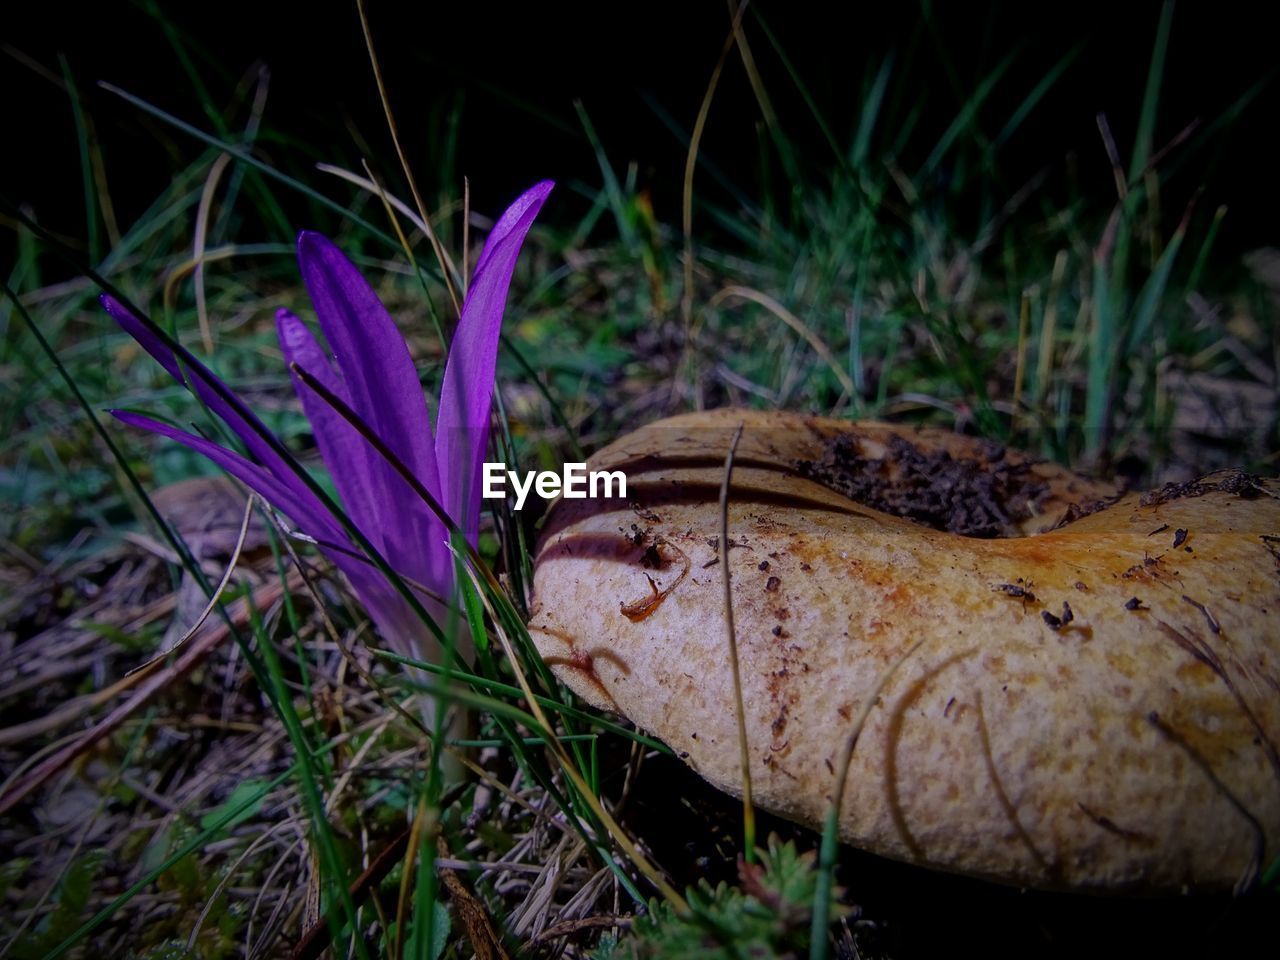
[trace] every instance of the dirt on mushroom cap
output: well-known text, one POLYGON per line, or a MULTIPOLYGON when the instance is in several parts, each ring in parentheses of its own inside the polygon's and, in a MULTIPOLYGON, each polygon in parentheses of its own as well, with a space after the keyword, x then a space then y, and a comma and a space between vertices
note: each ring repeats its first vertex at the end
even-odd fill
MULTIPOLYGON (((882 513, 801 475, 799 463, 820 461, 838 437, 864 460, 882 459, 906 442, 952 458, 995 459, 975 441, 943 433, 746 411, 719 411, 665 420, 622 438, 592 459, 592 466, 626 470, 629 500, 558 501, 549 515, 536 560, 533 638, 558 675, 595 705, 619 711, 666 741, 709 781, 732 793, 741 787, 718 558, 718 494, 730 433, 744 422, 731 495, 729 552, 755 797, 761 806, 810 825, 820 825, 835 785, 835 765, 858 714, 877 690, 854 754, 840 820, 844 840, 894 858, 1019 884, 1078 889, 1164 891, 1235 886, 1276 855, 1280 829, 1280 634, 1272 618, 1280 606, 1280 484, 1211 478, 1199 494, 1144 503, 1136 494, 1046 534, 986 540, 940 532, 882 513), (630 619, 623 608, 659 596, 642 619, 630 619)), ((1001 457, 1038 489, 1023 517, 1009 511, 1009 528, 1025 535, 1053 526, 1077 504, 1113 499, 1113 488, 1004 451, 1001 457)))
POLYGON ((899 435, 889 437, 884 457, 863 456, 855 435, 842 432, 827 443, 819 460, 803 460, 796 465, 801 474, 870 507, 938 529, 969 536, 992 537, 1016 535, 1015 522, 1029 518, 1049 487, 1033 475, 1030 461, 1007 458, 1005 447, 992 443, 979 445, 979 457, 953 457, 948 449, 930 449, 899 435))

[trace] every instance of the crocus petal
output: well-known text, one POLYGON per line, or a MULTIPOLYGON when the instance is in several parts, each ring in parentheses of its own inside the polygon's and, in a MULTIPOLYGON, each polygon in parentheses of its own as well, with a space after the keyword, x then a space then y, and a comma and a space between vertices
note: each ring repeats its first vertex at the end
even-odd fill
POLYGON ((275 476, 287 482, 295 473, 264 437, 270 434, 266 427, 226 384, 190 353, 184 350, 178 356, 124 306, 105 293, 99 300, 109 314, 179 383, 189 383, 199 397, 244 443, 249 451, 275 476), (187 367, 188 375, 184 380, 182 367, 187 367))
MULTIPOLYGON (((332 242, 317 233, 303 232, 298 238, 298 255, 302 274, 322 330, 335 355, 352 409, 434 496, 440 493, 437 464, 425 399, 406 344, 395 323, 358 270, 332 242)), ((364 442, 362 474, 367 478, 369 502, 377 513, 387 558, 402 572, 427 584, 451 579, 449 558, 443 546, 444 528, 398 473, 368 444, 364 442)), ((335 475, 352 468, 351 464, 326 459, 326 463, 335 475)))
POLYGON ((554 184, 545 180, 524 193, 499 219, 481 254, 468 291, 445 370, 436 433, 436 460, 445 467, 441 477, 443 505, 474 545, 478 535, 481 493, 480 476, 488 438, 489 416, 502 318, 509 286, 523 240, 554 184))
POLYGON ((293 372, 292 364, 298 365, 349 406, 351 402, 345 383, 333 368, 331 360, 306 325, 292 312, 282 309, 277 312, 277 325, 280 345, 286 361, 290 366, 290 376, 324 461, 329 469, 340 497, 351 518, 379 550, 385 553, 381 514, 374 496, 376 480, 370 468, 368 441, 340 414, 293 372))
MULTIPOLYGON (((345 574, 366 607, 372 612, 393 600, 405 609, 387 617, 390 622, 403 623, 406 614, 413 616, 404 599, 398 595, 378 570, 362 558, 346 533, 310 490, 294 477, 292 482, 277 477, 240 455, 204 438, 142 415, 122 410, 111 410, 111 414, 126 425, 146 430, 176 441, 199 453, 260 495, 276 509, 292 518, 300 530, 316 540, 330 560, 345 574), (340 549, 329 549, 330 544, 340 549)), ((410 642, 401 630, 398 639, 410 642)))
POLYGON ((127 425, 149 431, 176 441, 199 453, 255 491, 276 508, 289 516, 312 538, 348 545, 348 538, 312 492, 296 478, 292 483, 276 476, 237 453, 207 439, 145 416, 122 410, 110 410, 111 415, 127 425))
MULTIPOLYGON (((426 640, 426 630, 410 606, 376 567, 362 557, 340 524, 253 427, 266 429, 234 393, 190 353, 182 350, 181 359, 141 321, 115 299, 105 295, 100 299, 108 313, 181 384, 188 380, 207 405, 227 423, 265 467, 204 438, 130 411, 110 410, 120 422, 165 436, 198 452, 264 498, 298 525, 342 572, 390 645, 402 655, 435 659, 439 653, 426 640), (218 384, 230 399, 225 399, 212 385, 218 384)), ((324 455, 353 519, 386 557, 388 552, 378 541, 379 523, 357 518, 360 491, 343 488, 359 484, 348 475, 358 470, 368 456, 377 456, 357 431, 295 377, 295 384, 321 446, 335 439, 334 456, 324 455), (351 457, 338 450, 351 436, 358 439, 357 453, 351 457)), ((290 361, 296 361, 346 402, 346 385, 336 376, 319 345, 296 317, 280 318, 282 347, 290 361)), ((422 602, 432 612, 443 608, 426 596, 422 602)), ((440 526, 433 539, 442 542, 445 534, 440 526)))
POLYGON ((554 181, 546 180, 534 185, 514 201, 499 218, 492 228, 485 246, 482 250, 473 270, 473 276, 483 270, 493 253, 498 242, 517 228, 520 220, 534 207, 533 216, 535 216, 554 186, 554 181))
POLYGON ((183 376, 179 365, 172 351, 142 322, 114 298, 105 293, 100 295, 100 302, 109 315, 115 319, 119 326, 150 354, 178 382, 183 382, 183 376))

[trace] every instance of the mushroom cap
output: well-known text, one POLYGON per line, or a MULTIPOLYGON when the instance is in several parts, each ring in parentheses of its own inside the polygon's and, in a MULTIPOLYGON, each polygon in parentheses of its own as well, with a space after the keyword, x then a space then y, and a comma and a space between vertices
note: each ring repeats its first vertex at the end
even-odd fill
POLYGON ((725 410, 666 419, 625 436, 593 457, 587 468, 625 471, 627 499, 561 499, 552 504, 536 554, 531 635, 545 659, 564 682, 595 706, 618 712, 661 739, 712 785, 740 796, 742 783, 719 554, 719 492, 732 433, 744 424, 731 479, 728 554, 754 800, 760 807, 817 828, 826 816, 846 742, 858 730, 838 819, 843 841, 895 859, 1014 884, 1046 888, 1153 892, 1226 888, 1249 882, 1280 850, 1280 484, 1231 471, 1145 495, 1125 495, 1057 467, 944 432, 771 413, 725 410), (881 512, 835 491, 848 483, 822 473, 835 448, 858 469, 918 484, 920 470, 957 461, 1015 477, 1000 490, 1025 502, 1007 518, 1012 536, 983 539, 938 530, 881 512), (1111 504, 1076 520, 1076 504, 1108 499, 1111 504), (904 474, 904 440, 924 458, 904 474))

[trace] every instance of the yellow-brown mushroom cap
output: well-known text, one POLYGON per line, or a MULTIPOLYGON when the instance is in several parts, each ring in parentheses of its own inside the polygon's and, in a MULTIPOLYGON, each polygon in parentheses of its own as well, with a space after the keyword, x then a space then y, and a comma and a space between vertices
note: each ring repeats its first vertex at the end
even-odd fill
POLYGON ((817 827, 830 804, 843 747, 864 715, 840 809, 843 840, 897 859, 1023 885, 1072 889, 1165 891, 1230 887, 1254 877, 1280 850, 1280 483, 1230 472, 1152 494, 1120 497, 1108 486, 973 440, 935 431, 731 410, 672 418, 625 436, 592 458, 589 469, 624 470, 627 499, 559 500, 551 510, 536 554, 531 632, 542 654, 566 683, 594 705, 616 711, 665 741, 711 784, 740 794, 741 772, 724 612, 718 499, 730 437, 741 423, 729 508, 729 562, 755 800, 761 807, 817 827), (893 479, 901 440, 922 451, 1016 475, 1018 508, 1007 517, 1010 536, 978 539, 896 518, 840 494, 841 481, 823 473, 835 443, 893 479))

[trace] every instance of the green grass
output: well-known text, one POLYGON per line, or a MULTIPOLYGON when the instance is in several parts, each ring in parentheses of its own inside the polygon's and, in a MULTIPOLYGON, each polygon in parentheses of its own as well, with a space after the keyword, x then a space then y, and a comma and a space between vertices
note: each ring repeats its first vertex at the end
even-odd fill
MULTIPOLYGON (((500 368, 501 452, 510 463, 551 468, 667 412, 730 403, 954 425, 1102 473, 1135 458, 1146 481, 1217 463, 1189 463, 1174 375, 1198 374, 1230 387, 1250 376, 1239 354, 1271 341, 1275 309, 1256 289, 1232 280, 1214 252, 1225 214, 1209 202, 1165 210, 1166 178, 1193 170, 1217 133, 1244 117, 1257 86, 1167 150, 1156 138, 1173 8, 1166 5, 1154 29, 1137 133, 1127 154, 1115 147, 1116 196, 1079 196, 1050 156, 1043 177, 1011 185, 1001 175, 1001 152, 1046 95, 1078 66, 1078 51, 1034 69, 1014 50, 975 83, 945 126, 922 130, 908 55, 868 65, 854 125, 839 131, 813 107, 803 72, 754 8, 745 17, 742 54, 763 122, 755 175, 727 174, 724 158, 693 157, 693 289, 686 292, 683 231, 656 218, 633 165, 614 157, 579 104, 583 149, 595 157, 599 181, 560 185, 589 202, 580 222, 551 215, 535 229, 512 291, 500 368), (770 83, 797 88, 811 115, 778 118, 769 99, 770 83), (785 129, 815 124, 831 153, 807 158, 785 129), (994 114, 991 95, 1017 76, 1027 91, 1008 115, 994 114), (1244 311, 1230 329, 1188 305, 1196 297, 1244 311), (687 329, 680 312, 687 293, 693 308, 687 329)), ((456 903, 442 898, 434 862, 441 837, 455 858, 556 855, 551 839, 521 847, 538 829, 522 805, 538 800, 582 861, 606 871, 621 914, 651 910, 608 956, 659 956, 720 943, 726 956, 760 942, 828 955, 835 844, 827 835, 818 867, 786 846, 767 851, 768 885, 788 885, 774 902, 734 887, 673 890, 629 838, 610 813, 630 751, 665 751, 661 745, 574 703, 537 656, 523 624, 533 530, 511 511, 498 510, 482 551, 508 578, 461 577, 463 609, 479 652, 469 669, 408 661, 380 650, 336 581, 250 616, 233 631, 238 650, 210 663, 250 670, 226 701, 281 745, 244 793, 203 794, 171 813, 174 830, 146 841, 140 870, 107 843, 69 858, 54 884, 38 862, 20 862, 3 876, 24 921, 0 923, 0 945, 18 931, 14 956, 68 956, 134 935, 137 956, 179 956, 182 923, 158 922, 152 934, 127 934, 157 894, 177 899, 188 922, 211 886, 271 888, 272 859, 248 854, 255 834, 295 825, 313 899, 304 915, 287 916, 293 938, 311 921, 348 956, 466 956, 471 948, 456 903), (483 791, 474 779, 451 779, 441 762, 446 746, 392 708, 416 689, 471 710, 479 728, 452 748, 495 751, 494 769, 528 787, 503 814, 472 824, 483 791), (411 812, 419 812, 408 855, 363 889, 356 880, 411 812), (350 783, 344 764, 409 754, 413 763, 350 783), (406 664, 428 678, 410 683, 406 664)), ((245 396, 306 468, 308 437, 274 344, 270 307, 307 308, 292 259, 290 210, 305 209, 370 273, 407 334, 433 394, 444 348, 436 331, 449 303, 440 268, 420 236, 410 264, 376 196, 306 166, 312 151, 264 122, 260 102, 213 88, 158 5, 146 4, 203 101, 203 117, 175 117, 123 90, 107 89, 184 144, 169 181, 135 222, 118 227, 74 62, 60 63, 79 143, 86 230, 71 245, 4 210, 17 238, 0 309, 0 480, 6 584, 37 599, 38 571, 116 550, 125 529, 165 539, 184 565, 151 567, 145 595, 167 592, 186 575, 211 590, 208 574, 150 504, 149 491, 208 469, 197 458, 99 421, 106 405, 139 408, 216 432, 218 427, 95 308, 93 282, 46 283, 66 259, 120 289, 245 396), (283 168, 252 150, 264 138, 287 147, 283 168), (207 259, 197 279, 191 250, 202 245, 207 259), (204 356, 201 310, 214 343, 204 356)), ((118 779, 177 769, 160 733, 222 683, 214 668, 167 691, 145 724, 128 725, 102 748, 118 779)), ((461 261, 460 187, 455 181, 458 109, 440 114, 439 238, 461 261)), ((191 948, 196 956, 234 955, 259 917, 228 894, 191 948)), ((1232 459, 1264 468, 1277 445, 1275 411, 1261 433, 1220 437, 1232 459)), ((515 895, 471 873, 466 876, 512 947, 515 895)), ((105 624, 97 642, 115 668, 145 660, 105 624)), ((263 573, 284 580, 296 565, 277 537, 263 573)), ((148 808, 141 794, 113 790, 138 831, 148 808)), ((67 613, 86 602, 92 582, 68 588, 67 613)), ((381 181, 400 183, 391 157, 371 165, 381 181)), ((24 704, 0 699, 6 726, 24 704)), ((16 605, 2 614, 17 625, 32 619, 16 605)), ((691 132, 666 116, 673 136, 688 144, 691 132)))

